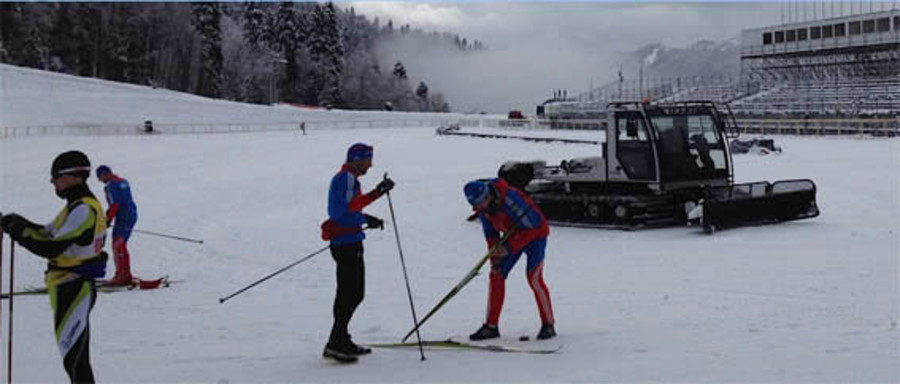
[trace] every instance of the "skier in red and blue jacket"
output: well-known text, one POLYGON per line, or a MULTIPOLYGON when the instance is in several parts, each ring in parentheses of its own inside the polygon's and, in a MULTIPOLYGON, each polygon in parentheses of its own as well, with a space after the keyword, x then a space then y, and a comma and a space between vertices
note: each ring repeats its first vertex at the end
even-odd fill
POLYGON ((358 355, 370 354, 372 349, 354 344, 348 331, 348 325, 354 312, 363 299, 365 289, 363 250, 362 242, 365 238, 363 231, 363 224, 372 229, 383 229, 383 220, 361 212, 364 208, 392 189, 394 185, 393 181, 386 177, 370 192, 362 194, 358 177, 364 175, 372 165, 373 147, 363 143, 355 143, 348 149, 346 161, 339 172, 332 178, 329 189, 328 210, 329 219, 322 224, 322 239, 330 241, 330 250, 337 267, 337 289, 333 309, 334 323, 322 356, 344 362, 355 362, 358 355))
POLYGON ((132 284, 134 279, 131 273, 130 264, 130 254, 126 246, 138 218, 137 208, 133 198, 129 184, 127 180, 112 172, 111 168, 106 165, 101 165, 96 170, 97 179, 105 184, 104 189, 108 206, 106 217, 107 223, 113 226, 113 241, 112 246, 116 270, 113 278, 107 281, 105 285, 115 286, 132 284))
POLYGON ((542 323, 537 338, 543 340, 556 336, 554 319, 549 290, 544 282, 542 274, 549 227, 543 214, 537 205, 524 193, 518 189, 509 185, 504 179, 499 178, 486 181, 477 180, 467 183, 464 188, 465 196, 480 218, 488 248, 492 251, 490 256, 491 268, 489 276, 489 294, 486 321, 479 330, 469 336, 471 340, 482 340, 500 337, 498 325, 505 294, 505 280, 523 253, 527 254, 527 266, 526 275, 528 283, 534 294, 542 323), (501 232, 508 235, 505 242, 501 243, 501 232))

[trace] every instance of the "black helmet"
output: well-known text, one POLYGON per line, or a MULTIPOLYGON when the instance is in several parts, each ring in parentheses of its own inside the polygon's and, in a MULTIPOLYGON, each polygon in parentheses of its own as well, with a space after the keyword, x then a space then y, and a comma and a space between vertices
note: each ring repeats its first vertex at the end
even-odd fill
POLYGON ((91 166, 89 159, 85 154, 79 151, 68 151, 59 155, 54 159, 51 170, 51 175, 54 179, 66 175, 71 175, 85 179, 89 178, 91 166))

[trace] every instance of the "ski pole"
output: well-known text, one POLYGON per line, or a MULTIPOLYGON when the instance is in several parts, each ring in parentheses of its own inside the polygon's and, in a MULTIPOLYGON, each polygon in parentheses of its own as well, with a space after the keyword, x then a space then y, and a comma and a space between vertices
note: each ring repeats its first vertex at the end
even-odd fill
POLYGON ((311 258, 328 249, 329 249, 330 245, 322 248, 280 269, 268 275, 245 287, 223 298, 219 298, 219 304, 223 303, 231 298, 240 294, 285 271, 311 258))
POLYGON ((11 239, 10 244, 10 266, 9 289, 10 294, 8 302, 9 309, 8 332, 8 383, 12 384, 13 342, 13 307, 14 295, 12 294, 14 281, 14 257, 15 241, 11 239))
MULTIPOLYGON (((305 261, 330 248, 330 245, 328 245, 288 265, 268 275, 245 287, 223 298, 218 299, 220 304, 221 304, 235 296, 236 296, 253 287, 305 261)), ((364 231, 370 228, 365 226, 361 228, 364 231)))
MULTIPOLYGON (((2 252, 3 246, 3 241, 4 237, 2 228, 0 228, 0 294, 2 294, 2 262, 3 250, 2 252)), ((0 330, 2 330, 2 307, 0 307, 0 330)), ((2 213, 0 213, 0 221, 2 221, 2 213)), ((12 292, 10 292, 10 296, 12 296, 12 292)))
MULTIPOLYGON (((235 296, 236 296, 253 287, 307 260, 330 248, 330 245, 328 245, 290 264, 268 275, 245 287, 223 298, 218 299, 221 304, 235 296)), ((364 231, 370 228, 367 226, 360 228, 364 231)))
POLYGON ((492 246, 489 250, 463 278, 460 282, 455 285, 429 312, 421 321, 416 324, 414 328, 405 335, 402 340, 404 342, 415 332, 433 315, 468 284, 478 274, 480 269, 487 261, 498 247, 502 246, 516 230, 522 218, 529 213, 532 209, 527 209, 518 216, 509 230, 505 232, 499 241, 492 246))
MULTIPOLYGON (((409 300, 412 316, 414 321, 414 325, 418 324, 418 322, 410 286, 399 235, 397 223, 389 190, 386 194, 388 200, 390 212, 399 254, 409 300)), ((416 327, 415 331, 420 352, 421 361, 425 361, 424 349, 418 327, 416 327)), ((384 178, 387 179, 387 173, 385 173, 384 178)))
POLYGON ((190 238, 177 236, 149 231, 146 230, 134 229, 133 232, 139 233, 156 236, 166 238, 178 240, 195 243, 203 244, 203 240, 199 240, 190 238))
POLYGON ((413 329, 411 330, 403 337, 402 342, 405 342, 414 332, 418 332, 419 328, 432 316, 452 298, 459 292, 478 274, 480 269, 487 261, 495 250, 500 246, 505 243, 512 231, 508 231, 483 257, 481 257, 474 267, 446 294, 426 315, 421 321, 417 323, 413 329))

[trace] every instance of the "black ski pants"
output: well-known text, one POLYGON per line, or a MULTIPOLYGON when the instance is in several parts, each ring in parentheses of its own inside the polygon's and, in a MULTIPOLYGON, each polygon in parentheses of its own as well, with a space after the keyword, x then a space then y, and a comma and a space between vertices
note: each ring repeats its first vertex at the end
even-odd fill
POLYGON ((333 308, 334 321, 329 340, 333 344, 342 344, 350 341, 350 336, 348 332, 348 325, 358 305, 363 301, 365 288, 365 276, 363 255, 364 251, 362 242, 348 244, 332 245, 330 249, 333 258, 336 263, 337 287, 333 308))
POLYGON ((95 381, 90 362, 90 336, 89 319, 90 313, 96 301, 96 290, 94 281, 88 278, 80 277, 72 281, 50 287, 54 314, 54 323, 57 334, 57 339, 63 358, 64 367, 72 383, 94 383, 95 381))

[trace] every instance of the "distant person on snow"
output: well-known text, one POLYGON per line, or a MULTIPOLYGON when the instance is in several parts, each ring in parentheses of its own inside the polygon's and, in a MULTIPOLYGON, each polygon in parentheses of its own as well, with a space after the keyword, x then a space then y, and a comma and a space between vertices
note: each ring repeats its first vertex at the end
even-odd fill
POLYGON ((106 215, 107 225, 113 225, 112 248, 116 270, 114 276, 104 285, 115 286, 134 284, 134 278, 131 273, 130 264, 130 254, 126 246, 138 218, 137 208, 134 202, 128 181, 113 172, 109 166, 101 165, 96 170, 97 179, 106 185, 104 189, 108 206, 108 210, 106 215))
POLYGON ((526 275, 528 283, 534 294, 542 323, 537 338, 541 340, 556 337, 550 294, 543 279, 542 273, 549 228, 543 214, 537 205, 525 194, 516 188, 511 186, 502 178, 485 181, 478 180, 467 183, 464 187, 464 194, 480 218, 488 248, 493 250, 490 256, 491 269, 489 275, 489 293, 486 320, 480 329, 468 337, 472 340, 482 340, 500 337, 498 324, 505 296, 505 280, 523 253, 527 253, 527 266, 526 275), (501 232, 505 234, 511 232, 504 243, 495 247, 501 240, 501 232))
POLYGON ((348 149, 346 161, 339 172, 332 178, 329 189, 328 210, 329 219, 322 224, 322 238, 330 241, 330 250, 337 267, 337 287, 333 310, 334 321, 329 340, 324 349, 323 356, 342 362, 357 362, 357 356, 371 353, 371 349, 354 344, 348 331, 348 325, 356 309, 363 299, 365 289, 363 249, 362 241, 365 237, 362 226, 365 223, 370 229, 383 229, 383 220, 363 213, 361 210, 395 187, 393 181, 386 178, 367 194, 362 194, 358 177, 364 175, 372 165, 373 147, 363 143, 355 143, 348 149))
POLYGON ((22 246, 35 254, 48 260, 44 279, 50 299, 54 320, 54 327, 59 349, 63 357, 64 367, 72 383, 94 383, 94 378, 90 362, 89 346, 90 342, 89 318, 96 299, 95 279, 104 277, 107 255, 103 250, 107 226, 102 206, 88 188, 86 181, 90 176, 91 165, 87 156, 80 151, 69 151, 56 156, 51 169, 51 181, 58 196, 65 200, 66 204, 53 221, 46 225, 36 224, 16 214, 5 215, 0 222, 0 227, 22 246))

